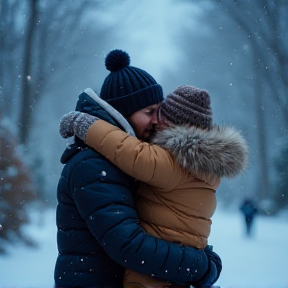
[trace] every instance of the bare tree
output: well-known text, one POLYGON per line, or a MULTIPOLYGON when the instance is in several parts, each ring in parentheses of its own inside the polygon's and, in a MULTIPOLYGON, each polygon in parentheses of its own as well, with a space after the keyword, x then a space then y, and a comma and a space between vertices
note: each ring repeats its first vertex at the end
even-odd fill
MULTIPOLYGON (((1 33, 0 40, 0 49, 1 53, 0 58, 0 79, 1 107, 4 116, 12 117, 8 114, 12 111, 18 114, 17 120, 18 124, 18 135, 20 144, 26 145, 28 141, 31 129, 33 128, 33 116, 35 107, 45 92, 45 88, 54 74, 51 72, 55 71, 61 62, 70 57, 75 57, 74 48, 77 44, 78 35, 82 33, 85 28, 85 24, 83 20, 87 14, 104 4, 99 0, 92 1, 86 0, 81 1, 33 0, 18 1, 16 0, 3 0, 0 3, 0 29, 1 33)), ((98 37, 101 37, 101 33, 105 33, 105 28, 94 26, 96 31, 100 32, 98 37)))
POLYGON ((267 129, 266 120, 267 113, 264 108, 265 104, 265 97, 269 97, 276 100, 279 105, 279 109, 282 113, 285 120, 285 126, 284 131, 288 131, 288 103, 287 99, 288 83, 288 38, 285 36, 288 22, 287 18, 288 10, 288 5, 287 1, 279 0, 269 1, 271 0, 258 0, 250 1, 236 0, 230 1, 220 0, 218 5, 223 12, 238 24, 244 34, 249 38, 254 60, 254 92, 256 112, 258 131, 258 144, 261 180, 259 182, 259 198, 263 200, 267 199, 271 188, 271 184, 269 180, 267 150, 267 140, 265 130, 267 129))
POLYGON ((288 39, 286 35, 285 37, 288 24, 287 16, 288 10, 288 2, 284 0, 257 0, 253 1, 245 0, 235 0, 231 1, 223 0, 218 1, 220 9, 228 16, 239 25, 242 31, 249 38, 254 55, 254 65, 257 69, 255 72, 255 77, 259 77, 262 81, 267 83, 270 90, 269 96, 278 101, 281 110, 286 121, 286 129, 288 129, 288 103, 287 99, 288 79, 288 39))
POLYGON ((1 98, 0 105, 3 116, 11 115, 13 103, 13 96, 17 91, 19 83, 19 78, 17 77, 20 73, 19 68, 19 63, 17 63, 15 55, 20 53, 18 49, 22 39, 16 19, 19 17, 19 12, 24 10, 22 1, 12 0, 2 0, 0 3, 0 100, 1 98))
POLYGON ((94 9, 99 5, 99 1, 73 1, 67 2, 35 0, 28 0, 30 14, 28 18, 26 32, 26 42, 23 53, 23 68, 21 88, 22 88, 22 102, 19 120, 20 127, 19 132, 20 143, 27 144, 32 123, 33 109, 35 105, 43 94, 45 86, 49 80, 52 70, 56 68, 58 63, 65 57, 69 57, 69 53, 67 53, 67 47, 72 48, 76 40, 75 33, 81 33, 81 20, 90 9, 94 9))
POLYGON ((26 31, 26 36, 23 53, 23 60, 21 88, 21 100, 22 100, 20 113, 19 124, 20 127, 19 132, 19 138, 21 143, 27 144, 30 126, 31 126, 31 111, 30 111, 32 103, 32 83, 29 81, 31 80, 32 58, 33 49, 32 49, 36 31, 36 24, 38 20, 38 12, 37 8, 38 0, 29 0, 28 2, 29 14, 26 31))

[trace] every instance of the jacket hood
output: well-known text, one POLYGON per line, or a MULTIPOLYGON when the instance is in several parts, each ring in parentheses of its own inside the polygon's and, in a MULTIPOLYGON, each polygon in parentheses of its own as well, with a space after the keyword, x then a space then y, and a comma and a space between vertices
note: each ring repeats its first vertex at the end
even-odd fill
POLYGON ((212 178, 222 177, 233 178, 243 171, 247 167, 248 155, 248 145, 241 133, 232 127, 221 127, 215 124, 211 130, 204 130, 191 126, 180 126, 170 127, 162 131, 158 132, 152 140, 151 143, 158 145, 165 149, 169 150, 179 164, 190 172, 202 175, 211 175, 212 178))
POLYGON ((115 126, 119 127, 130 135, 135 136, 134 131, 128 122, 121 113, 120 113, 114 108, 109 104, 98 96, 91 88, 86 88, 79 96, 75 110, 77 111, 84 112, 97 117, 105 121, 110 123, 115 126))
MULTIPOLYGON (((92 89, 88 88, 79 95, 75 110, 78 111, 90 114, 108 122, 115 126, 119 127, 130 135, 135 136, 134 130, 133 129, 125 118, 114 108, 105 101, 98 96, 92 89)), ((65 163, 74 155, 80 151, 88 147, 83 141, 76 137, 75 136, 73 142, 66 149, 63 154, 61 158, 61 162, 65 163)))

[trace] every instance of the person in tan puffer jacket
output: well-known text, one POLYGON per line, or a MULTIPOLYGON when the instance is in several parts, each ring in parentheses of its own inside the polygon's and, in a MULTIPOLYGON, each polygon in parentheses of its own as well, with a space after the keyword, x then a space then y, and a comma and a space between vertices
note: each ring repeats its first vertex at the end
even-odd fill
MULTIPOLYGON (((178 87, 166 97, 159 109, 159 122, 156 134, 150 143, 143 142, 112 125, 104 121, 84 113, 71 112, 63 116, 60 122, 60 134, 66 138, 74 133, 86 143, 106 157, 119 168, 139 181, 139 185, 135 202, 141 225, 147 233, 171 242, 176 242, 202 249, 207 246, 212 222, 211 218, 216 208, 216 191, 220 184, 222 177, 232 178, 243 172, 247 165, 248 145, 241 133, 231 126, 223 126, 213 125, 211 103, 209 94, 204 90, 188 85, 183 85, 178 87)), ((127 269, 124 279, 124 287, 166 287, 167 283, 150 276, 140 274, 127 269)))

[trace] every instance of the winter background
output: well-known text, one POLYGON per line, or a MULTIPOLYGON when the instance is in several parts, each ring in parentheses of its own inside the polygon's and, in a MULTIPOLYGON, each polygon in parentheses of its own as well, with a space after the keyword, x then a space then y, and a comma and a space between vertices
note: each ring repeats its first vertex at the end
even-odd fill
MULTIPOLYGON (((245 234, 244 223, 241 214, 234 211, 230 211, 222 212, 221 206, 213 217, 212 232, 209 241, 213 246, 215 251, 220 255, 223 263, 223 270, 220 277, 215 285, 219 285, 222 288, 288 288, 288 282, 287 264, 288 254, 287 249, 288 237, 288 224, 287 222, 288 214, 270 218, 258 216, 255 220, 255 224, 252 235, 247 238, 245 234)), ((20 245, 9 247, 9 255, 0 258, 0 288, 53 288, 53 272, 55 260, 57 256, 55 219, 55 210, 49 210, 37 218, 40 222, 36 222, 32 225, 26 228, 35 238, 39 243, 39 247, 35 249, 24 247, 20 245)))
MULTIPOLYGON (((276 166, 277 159, 285 166, 288 160, 287 146, 288 117, 287 85, 288 79, 288 0, 126 0, 83 0, 79 1, 37 0, 0 0, 0 123, 20 140, 16 151, 22 153, 32 178, 38 186, 36 193, 42 200, 42 206, 33 206, 28 212, 31 222, 23 227, 23 232, 37 242, 37 247, 27 247, 22 242, 5 244, 6 254, 0 254, 0 288, 52 288, 54 264, 57 256, 55 216, 57 183, 62 167, 59 160, 66 143, 57 133, 60 116, 74 109, 77 98, 81 91, 89 87, 99 92, 103 81, 108 73, 104 66, 105 55, 113 49, 123 49, 129 53, 132 65, 146 70, 162 85, 165 95, 180 84, 190 84, 208 90, 211 96, 215 123, 231 124, 242 130, 249 143, 250 149, 249 166, 245 174, 234 180, 224 180, 217 193, 219 205, 213 219, 212 232, 209 240, 223 260, 223 271, 217 283, 222 288, 288 288, 287 248, 288 238, 288 216, 287 169, 280 173, 276 166), (261 213, 255 220, 254 234, 249 238, 245 237, 243 220, 239 210, 240 203, 247 196, 254 198, 261 213), (32 48, 25 44, 25 38, 29 33, 25 23, 31 18, 29 8, 35 2, 39 18, 35 23, 37 28, 32 48), (29 111, 30 121, 26 143, 19 135, 25 125, 19 121, 19 116, 24 109, 29 111), (24 88, 23 79, 27 80, 34 88, 33 99, 24 106, 22 102, 24 88), (29 73, 21 68, 26 58, 31 62, 29 73)), ((0 253, 2 248, 1 231, 5 200, 0 187, 0 253)), ((0 185, 3 178, 0 165, 0 185)), ((0 161, 3 156, 0 149, 0 161)))

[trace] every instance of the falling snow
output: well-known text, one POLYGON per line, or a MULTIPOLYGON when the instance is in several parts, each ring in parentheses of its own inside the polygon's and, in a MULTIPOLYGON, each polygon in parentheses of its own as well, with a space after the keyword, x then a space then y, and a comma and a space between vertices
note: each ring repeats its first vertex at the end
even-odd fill
MULTIPOLYGON (((219 280, 215 283, 222 288, 288 288, 287 261, 288 253, 286 248, 288 241, 288 215, 275 217, 260 217, 256 218, 254 235, 250 238, 245 238, 243 225, 241 215, 236 212, 223 212, 219 211, 213 216, 212 233, 210 239, 210 243, 221 257, 223 262, 223 270, 219 280)), ((0 257, 0 288, 53 288, 53 271, 57 253, 56 244, 55 211, 49 211, 44 214, 43 223, 36 223, 25 230, 37 239, 40 246, 36 249, 19 246, 10 247, 8 255, 0 257)))

